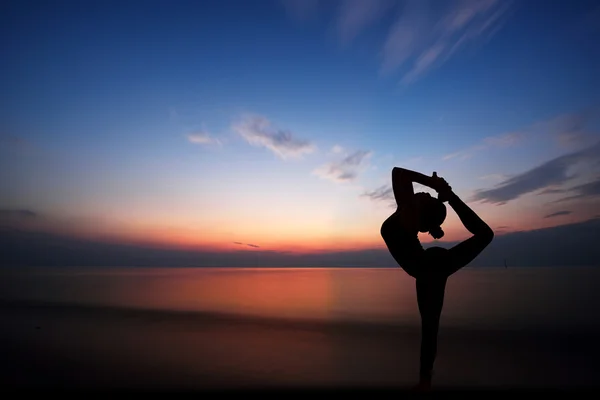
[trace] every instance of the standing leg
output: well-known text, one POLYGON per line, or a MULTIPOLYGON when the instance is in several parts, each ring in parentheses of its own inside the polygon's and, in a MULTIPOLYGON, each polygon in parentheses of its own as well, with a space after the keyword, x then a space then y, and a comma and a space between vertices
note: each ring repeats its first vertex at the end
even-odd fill
POLYGON ((422 331, 421 338, 420 361, 420 381, 426 384, 430 384, 432 379, 434 362, 437 354, 437 341, 439 326, 439 315, 422 315, 422 331))
POLYGON ((446 279, 429 279, 425 278, 423 279, 417 279, 417 297, 419 309, 421 316, 421 336, 420 369, 420 380, 422 385, 430 386, 433 372, 433 368, 437 353, 437 343, 440 319, 443 303, 446 279))

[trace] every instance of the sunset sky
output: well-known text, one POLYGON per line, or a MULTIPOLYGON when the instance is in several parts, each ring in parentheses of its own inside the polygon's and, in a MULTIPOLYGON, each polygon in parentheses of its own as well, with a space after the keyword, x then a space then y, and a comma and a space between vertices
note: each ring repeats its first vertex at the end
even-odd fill
MULTIPOLYGON (((591 219, 600 215, 600 10, 597 1, 392 1, 382 0, 318 1, 314 0, 278 1, 127 1, 14 1, 2 4, 0 15, 0 225, 104 240, 210 250, 260 249, 310 252, 384 247, 378 229, 392 211, 391 168, 398 165, 430 175, 435 170, 498 234, 562 225, 591 219)), ((469 235, 449 208, 443 241, 457 241, 469 235)))

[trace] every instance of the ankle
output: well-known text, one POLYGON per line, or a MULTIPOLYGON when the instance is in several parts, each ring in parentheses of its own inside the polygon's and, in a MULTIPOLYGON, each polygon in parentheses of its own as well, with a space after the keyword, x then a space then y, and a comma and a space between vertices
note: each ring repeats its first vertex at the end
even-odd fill
POLYGON ((423 370, 420 374, 420 382, 430 384, 432 380, 433 372, 431 371, 423 372, 423 370))

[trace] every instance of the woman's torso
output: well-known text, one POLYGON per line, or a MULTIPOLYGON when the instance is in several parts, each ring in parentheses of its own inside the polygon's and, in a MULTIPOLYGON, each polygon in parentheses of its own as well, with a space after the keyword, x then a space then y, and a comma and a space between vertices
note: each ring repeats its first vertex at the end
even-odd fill
POLYGON ((444 274, 448 250, 439 247, 423 248, 418 238, 418 230, 410 228, 410 217, 405 213, 403 209, 399 208, 383 222, 381 229, 381 234, 391 254, 398 264, 410 275, 416 278, 428 280, 438 280, 448 278, 444 274))

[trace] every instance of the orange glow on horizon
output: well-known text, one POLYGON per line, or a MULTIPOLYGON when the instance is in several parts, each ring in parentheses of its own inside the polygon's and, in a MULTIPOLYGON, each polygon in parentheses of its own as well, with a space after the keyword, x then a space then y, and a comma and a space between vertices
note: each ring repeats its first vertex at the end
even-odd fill
MULTIPOLYGON (((367 220, 340 227, 324 220, 307 221, 302 225, 291 224, 283 230, 281 221, 253 226, 246 224, 239 224, 240 229, 232 224, 194 227, 191 223, 186 226, 155 223, 137 224, 96 219, 69 219, 34 222, 18 227, 33 231, 39 231, 57 234, 75 239, 91 240, 124 245, 137 245, 176 250, 219 252, 234 252, 238 251, 257 252, 265 251, 284 252, 295 254, 313 254, 343 251, 355 251, 386 248, 379 231, 381 222, 385 219, 378 215, 373 215, 367 220)), ((573 214, 561 219, 557 218, 540 219, 526 210, 520 215, 510 215, 509 219, 504 218, 496 220, 492 208, 488 205, 474 207, 478 212, 483 211, 482 216, 495 231, 499 235, 517 231, 526 231, 550 227, 587 220, 590 216, 583 214, 573 214)), ((471 235, 462 225, 455 213, 450 213, 442 228, 446 235, 438 242, 452 242, 466 239, 471 235)), ((437 242, 426 233, 420 233, 419 238, 424 245, 437 242)))

